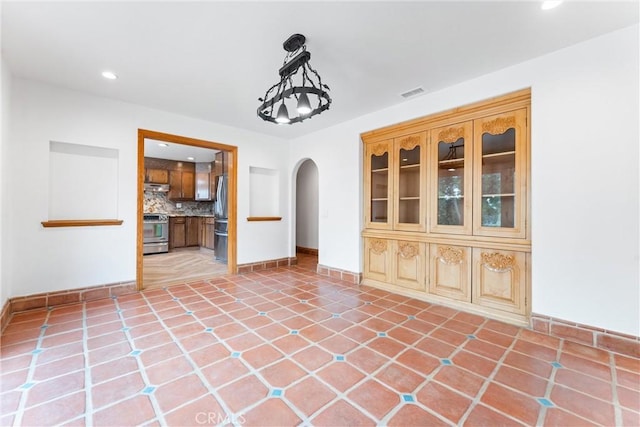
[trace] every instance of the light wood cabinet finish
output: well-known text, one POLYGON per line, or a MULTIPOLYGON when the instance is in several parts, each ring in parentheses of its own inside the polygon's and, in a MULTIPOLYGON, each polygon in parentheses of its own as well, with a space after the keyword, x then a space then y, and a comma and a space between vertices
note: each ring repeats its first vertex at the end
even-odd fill
POLYGON ((383 282, 387 282, 391 276, 391 258, 392 250, 388 240, 383 239, 365 238, 364 253, 364 265, 365 275, 371 279, 383 282))
POLYGON ((415 134, 400 137, 394 139, 391 175, 393 180, 393 229, 407 231, 425 231, 426 199, 425 194, 427 155, 426 132, 420 132, 415 134))
POLYGON ((441 244, 430 244, 430 268, 431 274, 429 284, 429 292, 433 294, 465 302, 471 302, 471 248, 467 247, 441 244))
POLYGON ((525 108, 483 118, 474 121, 474 204, 473 235, 500 237, 526 238, 527 160, 527 112, 525 108))
POLYGON ((364 268, 363 283, 460 309, 520 324, 527 324, 530 313, 530 274, 531 242, 530 207, 530 90, 515 93, 362 134, 363 150, 364 223, 363 238, 364 268))
POLYGON ((431 233, 459 234, 470 235, 472 230, 473 184, 473 123, 469 121, 462 123, 458 123, 430 130, 430 175, 429 180, 430 194, 429 227, 431 233))
POLYGON ((426 244, 412 241, 393 241, 393 259, 392 263, 393 279, 393 283, 406 288, 424 291, 426 284, 426 267, 428 258, 426 255, 426 244))
POLYGON ((526 280, 527 266, 525 253, 512 251, 501 251, 486 249, 474 248, 473 253, 473 302, 481 306, 519 314, 525 314, 527 294, 526 287, 526 280))

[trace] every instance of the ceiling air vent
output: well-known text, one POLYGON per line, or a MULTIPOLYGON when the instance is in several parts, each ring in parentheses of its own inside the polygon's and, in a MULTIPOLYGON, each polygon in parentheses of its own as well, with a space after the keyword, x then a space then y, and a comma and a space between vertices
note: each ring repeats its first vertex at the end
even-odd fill
POLYGON ((408 98, 413 97, 422 93, 424 93, 424 89, 422 87, 418 87, 418 88, 413 89, 401 94, 402 97, 404 98, 408 98))

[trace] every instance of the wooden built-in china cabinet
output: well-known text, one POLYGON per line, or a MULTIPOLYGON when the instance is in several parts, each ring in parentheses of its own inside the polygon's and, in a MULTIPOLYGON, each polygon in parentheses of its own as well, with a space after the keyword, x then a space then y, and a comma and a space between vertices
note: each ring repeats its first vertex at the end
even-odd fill
POLYGON ((530 218, 530 89, 361 134, 364 145, 364 265, 363 284, 389 289, 403 294, 516 323, 527 324, 530 313, 531 227, 530 218))

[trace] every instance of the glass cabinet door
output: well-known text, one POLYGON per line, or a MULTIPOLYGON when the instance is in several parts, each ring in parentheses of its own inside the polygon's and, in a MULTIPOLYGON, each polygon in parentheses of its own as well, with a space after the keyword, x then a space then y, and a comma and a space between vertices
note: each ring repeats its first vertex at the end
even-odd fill
POLYGON ((394 230, 424 231, 425 215, 425 200, 424 196, 425 180, 426 132, 405 136, 394 140, 394 169, 397 175, 396 182, 394 206, 395 213, 394 222, 394 230))
POLYGON ((476 165, 475 183, 476 193, 474 208, 474 234, 491 236, 514 237, 525 238, 525 201, 527 141, 526 128, 526 110, 525 109, 481 119, 475 121, 476 165))
POLYGON ((392 153, 391 149, 393 140, 389 140, 367 145, 366 150, 365 166, 369 180, 365 181, 366 214, 365 220, 367 228, 390 228, 391 224, 390 219, 392 207, 389 200, 389 194, 392 189, 392 175, 390 170, 392 153))
POLYGON ((431 186, 434 190, 431 195, 430 214, 430 231, 436 233, 471 234, 472 212, 472 148, 472 122, 458 124, 431 130, 430 135, 431 165, 431 186))

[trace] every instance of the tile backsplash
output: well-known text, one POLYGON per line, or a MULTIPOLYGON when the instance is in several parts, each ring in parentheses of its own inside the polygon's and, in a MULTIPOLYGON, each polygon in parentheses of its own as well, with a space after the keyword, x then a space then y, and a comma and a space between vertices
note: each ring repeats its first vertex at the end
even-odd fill
POLYGON ((144 213, 160 213, 186 215, 208 215, 213 213, 213 202, 189 201, 176 202, 168 199, 166 193, 162 193, 144 192, 144 213), (177 208, 176 203, 181 203, 181 208, 177 208))

